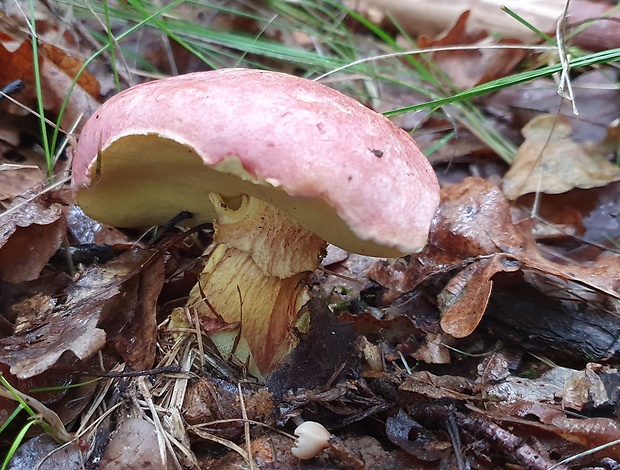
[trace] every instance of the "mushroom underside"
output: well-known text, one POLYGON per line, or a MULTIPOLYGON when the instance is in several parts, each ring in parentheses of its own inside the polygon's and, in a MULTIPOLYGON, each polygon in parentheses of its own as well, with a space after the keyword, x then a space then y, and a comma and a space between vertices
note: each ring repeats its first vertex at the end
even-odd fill
POLYGON ((375 241, 355 233, 363 231, 364 227, 350 228, 344 211, 332 201, 327 201, 320 196, 289 194, 281 187, 255 177, 243 168, 236 156, 228 156, 212 166, 206 165, 201 157, 189 147, 158 135, 134 135, 121 138, 102 151, 100 156, 90 165, 90 185, 78 188, 77 201, 86 213, 107 224, 120 227, 145 227, 165 224, 183 210, 193 213, 192 225, 209 222, 215 219, 215 210, 209 199, 209 193, 218 193, 230 204, 239 203, 242 195, 247 194, 279 207, 304 227, 325 240, 346 250, 370 256, 387 257, 396 257, 413 252, 415 247, 421 248, 425 243, 426 233, 411 234, 410 241, 412 249, 406 250, 398 246, 391 246, 387 240, 375 241))

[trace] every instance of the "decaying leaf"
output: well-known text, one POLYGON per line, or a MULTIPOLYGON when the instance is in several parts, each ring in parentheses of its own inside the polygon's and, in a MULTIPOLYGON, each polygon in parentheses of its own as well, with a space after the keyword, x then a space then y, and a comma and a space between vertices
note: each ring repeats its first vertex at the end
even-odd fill
POLYGON ((572 377, 564 382, 562 404, 565 409, 569 409, 581 411, 585 408, 598 408, 613 405, 617 398, 614 394, 618 388, 613 387, 614 381, 616 386, 618 382, 618 370, 611 370, 599 364, 589 363, 584 370, 572 375, 572 377), (607 388, 613 389, 613 392, 608 392, 607 388))
POLYGON ((387 417, 385 429, 388 439, 395 445, 409 453, 424 461, 439 461, 450 447, 450 443, 433 440, 427 433, 426 429, 405 413, 401 409, 396 416, 387 417), (415 436, 414 438, 409 436, 415 436))
MULTIPOLYGON (((453 280, 448 283, 442 295, 443 309, 442 328, 459 336, 467 336, 477 324, 489 295, 492 277, 499 273, 518 272, 523 273, 510 283, 502 284, 503 304, 511 306, 510 295, 517 295, 512 304, 526 300, 518 294, 517 286, 526 284, 550 299, 548 303, 589 301, 590 306, 603 306, 598 315, 613 315, 620 296, 620 279, 616 276, 620 269, 620 257, 602 257, 590 266, 565 265, 548 260, 539 252, 531 235, 512 223, 509 205, 498 188, 481 179, 468 178, 462 183, 445 189, 442 194, 442 201, 432 225, 427 247, 412 259, 409 267, 392 277, 393 268, 385 263, 379 265, 370 273, 371 277, 387 287, 405 292, 434 276, 452 274, 453 280), (493 265, 489 260, 495 257, 498 264, 493 265)), ((598 351, 593 357, 600 357, 601 350, 613 355, 617 347, 598 345, 592 349, 598 351)))
MULTIPOLYGON (((164 262, 160 255, 151 260, 144 269, 140 268, 138 272, 134 271, 134 276, 123 281, 124 295, 122 306, 130 315, 126 317, 126 321, 115 334, 111 328, 107 330, 110 343, 128 366, 135 370, 142 370, 152 368, 155 359, 157 335, 157 320, 156 313, 158 297, 164 283, 164 262)), ((119 322, 112 322, 118 326, 119 322)))
POLYGON ((302 308, 299 316, 309 318, 309 331, 302 336, 300 343, 270 375, 267 380, 267 386, 276 396, 280 396, 286 391, 292 388, 299 387, 311 388, 328 382, 334 371, 346 362, 348 354, 353 342, 353 332, 350 324, 340 322, 322 300, 313 297, 302 308))
MULTIPOLYGON (((497 380, 478 380, 476 390, 484 396, 493 396, 501 407, 507 406, 517 402, 531 402, 556 403, 559 399, 566 400, 567 394, 575 398, 575 392, 569 384, 573 383, 585 374, 585 372, 558 366, 554 367, 537 378, 530 379, 510 374, 506 364, 495 372, 495 376, 503 375, 497 380)), ((579 408, 569 406, 568 409, 578 410, 589 401, 586 395, 590 392, 584 388, 578 394, 584 396, 581 392, 585 392, 586 397, 579 408)), ((577 402, 573 398, 570 402, 577 402)), ((592 391, 600 395, 600 393, 592 391)))
MULTIPOLYGON (((243 433, 243 415, 239 398, 239 389, 225 381, 209 377, 203 377, 189 383, 183 405, 183 418, 190 425, 200 426, 218 420, 224 420, 220 423, 209 425, 213 429, 217 429, 219 436, 228 439, 238 439, 243 433)), ((242 390, 247 418, 253 420, 266 420, 273 411, 274 404, 270 393, 265 389, 254 390, 243 386, 242 390)))
POLYGON ((48 470, 61 470, 71 468, 79 468, 83 463, 84 458, 77 441, 62 445, 57 442, 49 435, 43 434, 27 441, 19 447, 11 459, 9 468, 12 470, 22 470, 38 468, 44 468, 48 470))
POLYGON ((409 394, 414 394, 438 400, 443 399, 468 400, 471 396, 467 393, 472 390, 474 386, 473 382, 463 377, 453 376, 440 376, 424 371, 419 372, 413 372, 400 386, 399 390, 404 393, 409 394))
MULTIPOLYGON (((147 293, 139 291, 161 288, 161 282, 143 286, 141 280, 142 275, 150 276, 152 271, 160 270, 161 259, 156 258, 147 263, 152 254, 146 250, 139 253, 128 252, 104 267, 94 266, 85 269, 78 281, 67 289, 67 301, 21 333, 0 339, 0 362, 10 366, 10 372, 19 378, 28 378, 42 373, 51 368, 62 358, 72 364, 77 360, 86 361, 106 345, 106 331, 111 332, 110 336, 124 330, 133 321, 136 309, 144 309, 144 315, 139 314, 135 321, 143 321, 147 309, 153 307, 151 299, 155 292, 147 293)), ((155 337, 146 334, 139 346, 142 357, 138 364, 153 363, 155 337)), ((120 355, 131 359, 135 353, 132 345, 130 350, 119 351, 120 355)), ((151 310, 147 314, 155 318, 155 311, 151 310)))
POLYGON ((603 186, 620 179, 620 169, 601 156, 587 154, 583 146, 570 139, 571 127, 569 121, 562 116, 544 115, 533 119, 521 130, 526 140, 520 147, 512 165, 504 178, 503 191, 508 199, 513 200, 523 195, 538 192, 553 194, 563 193, 575 188, 586 189, 603 186))
POLYGON ((92 244, 99 245, 122 245, 131 246, 132 244, 128 237, 118 229, 98 222, 87 216, 80 207, 73 204, 71 200, 67 202, 69 206, 65 212, 68 224, 68 230, 79 245, 88 245, 92 244))
MULTIPOLYGON (((617 422, 608 418, 593 418, 581 419, 567 417, 563 410, 550 404, 523 401, 510 404, 511 415, 518 418, 512 419, 504 413, 499 413, 495 411, 492 415, 495 419, 508 423, 527 425, 529 421, 532 425, 532 429, 538 426, 555 433, 570 442, 578 444, 585 449, 590 449, 613 441, 620 440, 620 428, 617 422), (537 418, 539 422, 533 421, 533 418, 537 418)), ((603 450, 602 455, 616 459, 620 459, 620 446, 616 445, 603 450)))

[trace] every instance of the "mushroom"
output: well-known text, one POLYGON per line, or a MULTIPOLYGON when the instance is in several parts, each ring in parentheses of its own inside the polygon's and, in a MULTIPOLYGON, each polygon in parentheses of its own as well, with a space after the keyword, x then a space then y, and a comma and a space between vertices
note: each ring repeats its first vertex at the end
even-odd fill
POLYGON ((302 460, 306 460, 316 457, 322 453, 322 451, 330 447, 331 434, 324 426, 317 422, 311 421, 295 421, 298 425, 293 433, 297 436, 295 444, 291 451, 294 456, 302 460))
MULTIPOLYGON (((276 72, 242 69, 225 69, 174 77, 141 84, 116 95, 101 106, 84 127, 73 155, 72 182, 78 203, 92 218, 118 227, 142 227, 165 224, 183 210, 193 213, 192 224, 214 221, 216 247, 192 291, 185 311, 197 314, 226 359, 232 355, 249 366, 252 374, 265 378, 294 347, 308 320, 297 316, 309 295, 304 281, 320 262, 328 242, 353 252, 380 257, 396 257, 418 251, 425 245, 430 223, 440 200, 437 179, 430 165, 408 134, 383 116, 335 90, 310 80, 276 72)), ((176 311, 172 324, 187 325, 187 313, 176 311)))

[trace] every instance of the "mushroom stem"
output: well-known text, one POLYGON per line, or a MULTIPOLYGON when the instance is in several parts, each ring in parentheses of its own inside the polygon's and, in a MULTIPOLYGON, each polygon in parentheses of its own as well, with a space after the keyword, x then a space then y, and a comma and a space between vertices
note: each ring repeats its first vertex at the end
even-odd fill
POLYGON ((272 205, 257 198, 246 195, 242 196, 240 201, 234 199, 229 202, 218 194, 212 193, 208 196, 215 209, 216 217, 214 238, 216 242, 223 243, 248 253, 266 275, 284 279, 300 273, 315 270, 326 253, 326 242, 312 232, 308 231, 286 213, 272 205))
MULTIPOLYGON (((234 358, 247 366, 250 373, 263 380, 294 348, 299 341, 294 329, 305 323, 297 315, 310 296, 305 282, 308 272, 316 269, 325 251, 325 242, 302 227, 282 211, 260 200, 244 195, 240 201, 226 201, 219 195, 211 194, 210 198, 216 210, 215 239, 218 245, 211 255, 189 297, 186 307, 192 317, 197 313, 202 328, 208 332, 224 359, 234 358)), ((181 311, 175 311, 171 327, 188 326, 181 311)))

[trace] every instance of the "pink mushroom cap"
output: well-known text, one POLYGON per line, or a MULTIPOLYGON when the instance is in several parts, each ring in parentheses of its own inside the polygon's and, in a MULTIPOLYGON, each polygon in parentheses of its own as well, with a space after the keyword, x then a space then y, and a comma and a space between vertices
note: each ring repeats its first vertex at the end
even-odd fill
POLYGON ((391 257, 419 251, 426 243, 429 227, 439 202, 439 187, 434 171, 411 137, 388 119, 349 97, 322 84, 282 73, 243 69, 223 69, 178 76, 138 85, 118 94, 102 105, 84 127, 73 155, 72 181, 78 203, 91 217, 111 225, 122 227, 142 227, 165 224, 181 211, 192 211, 194 224, 212 221, 215 214, 208 195, 213 192, 233 200, 245 193, 276 205, 323 239, 347 250, 368 255, 391 257))

